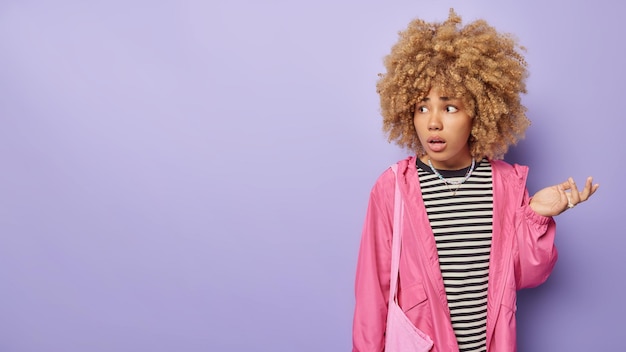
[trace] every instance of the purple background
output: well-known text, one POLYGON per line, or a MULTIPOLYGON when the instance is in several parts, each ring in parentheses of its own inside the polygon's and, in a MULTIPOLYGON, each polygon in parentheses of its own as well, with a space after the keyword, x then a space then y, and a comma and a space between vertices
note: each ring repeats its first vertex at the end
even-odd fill
POLYGON ((482 17, 502 31, 515 33, 528 50, 529 92, 524 98, 533 122, 526 139, 508 154, 507 160, 531 165, 530 192, 573 176, 579 184, 590 174, 602 185, 594 199, 558 217, 560 260, 547 284, 519 293, 519 351, 607 351, 623 346, 625 233, 622 221, 624 199, 624 113, 624 5, 616 1, 571 2, 567 1, 292 1, 46 1, 5 0, 0 3, 0 299, 0 352, 159 351, 350 351, 355 261, 370 188, 384 168, 408 154, 387 142, 382 134, 375 84, 383 59, 408 21, 418 16, 430 20, 444 20, 451 6, 467 21, 482 17))

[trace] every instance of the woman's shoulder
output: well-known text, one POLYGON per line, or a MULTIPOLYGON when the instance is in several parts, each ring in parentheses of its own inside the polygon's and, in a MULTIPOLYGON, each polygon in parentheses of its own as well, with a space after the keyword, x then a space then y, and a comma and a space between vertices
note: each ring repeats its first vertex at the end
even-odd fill
POLYGON ((525 180, 528 173, 529 168, 528 166, 515 163, 510 163, 504 160, 489 160, 490 163, 494 172, 494 174, 499 175, 506 177, 512 177, 518 179, 525 180))
POLYGON ((412 156, 407 156, 407 157, 398 161, 391 166, 396 165, 398 173, 398 174, 403 175, 404 175, 411 171, 416 169, 416 156, 410 155, 412 156))
POLYGON ((395 185, 396 179, 401 179, 405 177, 408 172, 415 169, 415 156, 408 156, 408 157, 398 161, 392 164, 381 172, 374 186, 374 190, 392 190, 395 185), (396 172, 393 171, 394 166, 396 168, 396 172))

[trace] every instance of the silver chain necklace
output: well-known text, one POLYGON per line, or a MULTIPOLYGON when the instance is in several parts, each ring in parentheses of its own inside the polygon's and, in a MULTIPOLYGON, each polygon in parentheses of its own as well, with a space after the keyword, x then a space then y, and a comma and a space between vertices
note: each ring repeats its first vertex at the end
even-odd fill
POLYGON ((428 164, 431 169, 440 180, 444 182, 444 183, 454 197, 461 186, 461 185, 467 181, 471 175, 474 170, 475 166, 475 160, 473 157, 471 165, 463 179, 458 181, 446 180, 432 164, 430 157, 428 160, 428 164), (452 189, 451 186, 456 186, 456 188, 452 189))

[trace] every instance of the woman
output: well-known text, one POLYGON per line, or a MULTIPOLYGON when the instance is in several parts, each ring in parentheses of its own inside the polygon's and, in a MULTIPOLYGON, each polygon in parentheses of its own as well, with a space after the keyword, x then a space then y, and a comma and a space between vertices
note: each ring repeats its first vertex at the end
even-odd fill
POLYGON ((548 278, 557 259, 554 217, 588 199, 600 187, 589 177, 580 192, 573 178, 541 190, 531 197, 526 189, 527 167, 509 164, 501 160, 508 148, 521 138, 529 124, 520 95, 525 92, 526 63, 514 38, 498 32, 481 19, 461 27, 461 19, 452 11, 444 23, 427 23, 419 19, 411 22, 385 60, 386 71, 377 83, 384 128, 390 140, 416 154, 397 163, 397 174, 389 169, 382 174, 372 189, 360 246, 356 278, 356 300, 353 330, 353 352, 384 351, 390 275, 395 185, 399 186, 404 207, 398 291, 398 303, 413 325, 434 342, 431 351, 516 351, 516 290, 540 285, 548 278))

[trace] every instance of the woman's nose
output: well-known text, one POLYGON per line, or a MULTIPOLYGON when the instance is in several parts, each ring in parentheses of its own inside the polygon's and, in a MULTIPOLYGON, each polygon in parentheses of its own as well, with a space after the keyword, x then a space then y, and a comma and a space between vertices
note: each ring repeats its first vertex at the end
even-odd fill
POLYGON ((436 130, 441 130, 442 126, 441 121, 441 119, 438 113, 432 113, 430 117, 428 123, 428 129, 438 131, 436 130))

